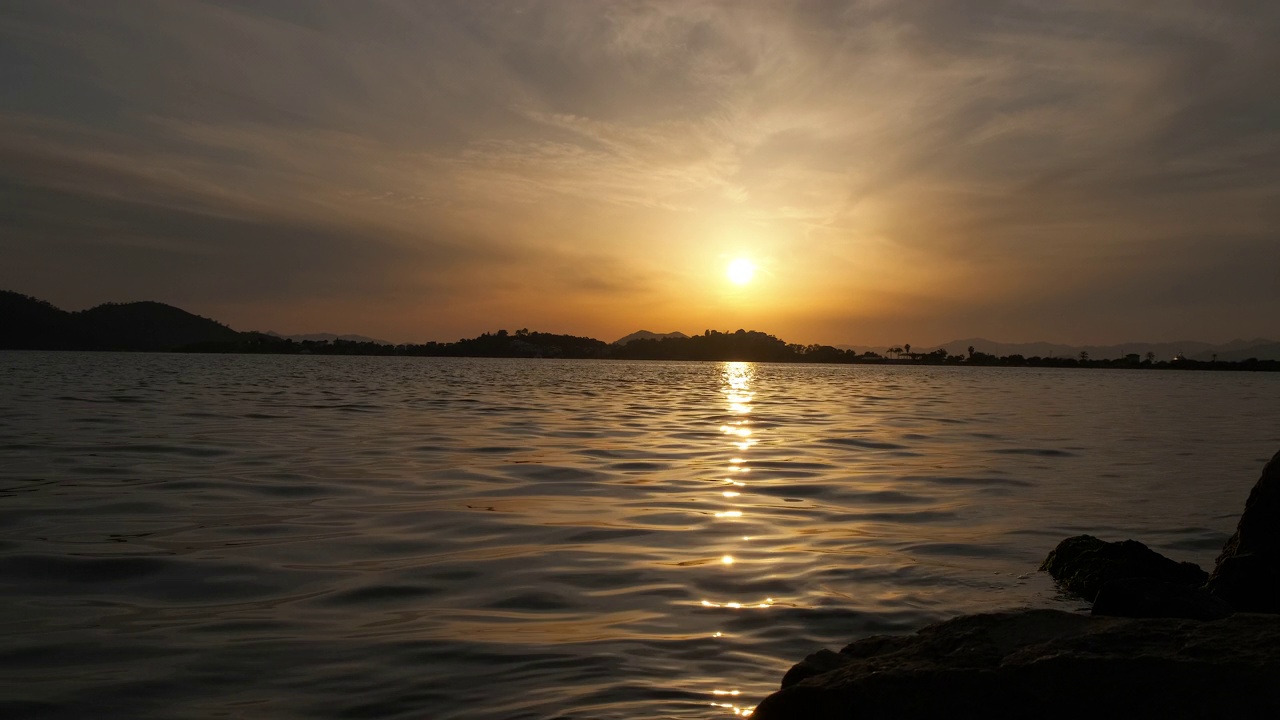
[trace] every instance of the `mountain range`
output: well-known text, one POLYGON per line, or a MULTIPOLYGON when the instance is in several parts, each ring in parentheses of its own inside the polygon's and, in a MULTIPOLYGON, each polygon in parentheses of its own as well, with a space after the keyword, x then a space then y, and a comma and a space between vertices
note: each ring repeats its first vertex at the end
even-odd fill
MULTIPOLYGON (((221 323, 159 302, 106 303, 83 311, 67 312, 47 302, 9 291, 0 291, 0 349, 55 349, 159 351, 223 344, 293 341, 331 342, 337 341, 388 346, 392 344, 359 335, 312 334, 286 336, 276 333, 238 332, 221 323)), ((1263 338, 1216 344, 1195 341, 1076 346, 1043 342, 1027 343, 1003 343, 980 338, 967 338, 932 347, 912 347, 913 355, 944 349, 951 355, 967 356, 969 346, 978 352, 999 357, 1017 355, 1029 358, 1077 358, 1086 351, 1091 359, 1118 359, 1134 353, 1144 358, 1149 351, 1160 362, 1181 356, 1192 360, 1234 362, 1255 358, 1259 360, 1280 360, 1280 342, 1263 338)), ((614 341, 617 348, 638 340, 690 339, 683 332, 657 333, 641 330, 614 341)), ((860 354, 869 350, 884 355, 889 354, 886 346, 837 346, 860 354)))

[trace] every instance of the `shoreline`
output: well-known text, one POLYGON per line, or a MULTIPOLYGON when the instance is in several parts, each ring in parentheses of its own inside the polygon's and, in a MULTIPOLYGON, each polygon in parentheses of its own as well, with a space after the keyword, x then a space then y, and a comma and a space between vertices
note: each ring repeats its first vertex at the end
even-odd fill
POLYGON ((953 368, 1038 369, 1221 372, 1280 372, 1280 360, 1266 360, 1230 362, 1186 361, 1131 365, 1118 360, 1088 361, 1086 365, 1070 359, 1047 359, 1042 362, 1004 363, 930 362, 892 359, 862 359, 847 361, 764 359, 744 359, 729 357, 703 358, 625 357, 602 357, 563 355, 438 354, 394 351, 397 346, 383 346, 392 350, 363 352, 354 350, 304 348, 285 350, 238 349, 233 350, 180 348, 164 350, 144 349, 1 348, 0 352, 29 353, 92 353, 138 355, 195 355, 363 357, 548 360, 573 360, 615 362, 734 362, 787 365, 855 366, 953 368))

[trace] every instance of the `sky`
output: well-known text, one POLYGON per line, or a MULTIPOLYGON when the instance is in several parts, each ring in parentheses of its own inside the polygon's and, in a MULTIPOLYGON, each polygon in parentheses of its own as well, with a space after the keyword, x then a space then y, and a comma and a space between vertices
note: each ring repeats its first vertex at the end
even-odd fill
POLYGON ((358 333, 400 342, 445 341, 519 327, 613 340, 632 331, 762 330, 791 342, 925 347, 958 338, 1089 343, 1280 337, 1280 2, 716 1, 386 1, 2 0, 0 18, 0 285, 75 310, 107 301, 160 300, 245 330, 358 333), (735 285, 724 272, 738 258, 756 267, 750 283, 735 285))

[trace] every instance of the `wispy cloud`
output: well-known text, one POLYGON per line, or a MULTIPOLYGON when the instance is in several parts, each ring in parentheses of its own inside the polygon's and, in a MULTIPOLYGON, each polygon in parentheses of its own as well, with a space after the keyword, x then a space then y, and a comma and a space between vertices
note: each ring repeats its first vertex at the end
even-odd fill
POLYGON ((670 328, 753 324, 799 341, 947 340, 949 334, 1106 341, 1148 326, 1170 336, 1260 334, 1280 306, 1280 291, 1258 273, 1280 261, 1279 9, 1267 4, 979 2, 570 2, 140 2, 121 5, 48 1, 0 10, 0 202, 4 207, 0 284, 72 305, 125 297, 156 297, 252 326, 266 316, 281 329, 319 327, 338 307, 370 333, 418 339, 534 322, 620 336, 637 325, 670 328), (726 295, 715 287, 716 264, 737 251, 756 255, 767 270, 755 298, 726 295))

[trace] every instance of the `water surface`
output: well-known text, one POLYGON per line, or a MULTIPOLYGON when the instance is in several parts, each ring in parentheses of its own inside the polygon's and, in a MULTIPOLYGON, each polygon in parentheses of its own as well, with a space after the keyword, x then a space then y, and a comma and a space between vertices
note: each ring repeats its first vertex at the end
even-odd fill
POLYGON ((0 716, 13 717, 537 718, 719 718, 752 707, 803 654, 868 634, 905 632, 958 613, 1025 607, 1072 607, 1034 567, 1061 537, 1081 532, 1141 539, 1164 553, 1210 566, 1263 463, 1280 445, 1280 376, 1273 374, 686 363, 0 352, 0 716))

